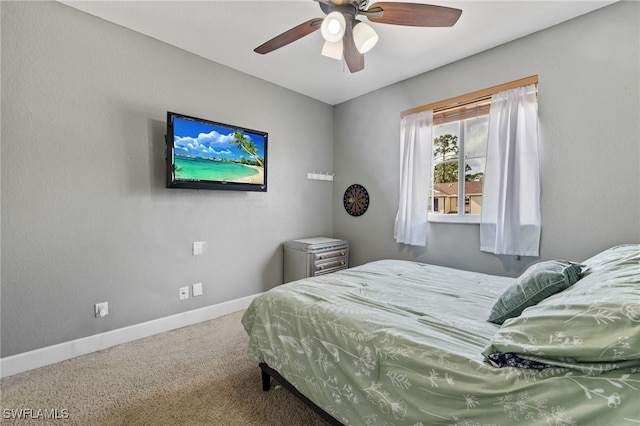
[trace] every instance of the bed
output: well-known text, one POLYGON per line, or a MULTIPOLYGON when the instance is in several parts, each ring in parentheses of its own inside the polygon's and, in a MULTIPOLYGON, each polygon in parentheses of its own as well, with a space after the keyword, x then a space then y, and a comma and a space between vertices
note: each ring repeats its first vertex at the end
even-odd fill
POLYGON ((518 278, 502 277, 401 260, 380 260, 346 270, 281 285, 255 298, 241 320, 249 336, 248 359, 261 365, 265 391, 269 386, 269 375, 279 380, 335 425, 356 425, 624 425, 640 425, 640 245, 628 244, 610 248, 582 262, 544 261, 532 266, 518 278))

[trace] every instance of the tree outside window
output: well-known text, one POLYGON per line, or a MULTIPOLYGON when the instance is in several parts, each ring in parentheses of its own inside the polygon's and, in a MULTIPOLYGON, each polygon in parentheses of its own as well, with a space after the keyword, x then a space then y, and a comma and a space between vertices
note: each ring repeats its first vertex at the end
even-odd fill
POLYGON ((476 117, 458 120, 434 126, 433 156, 433 166, 429 208, 429 215, 455 215, 459 217, 480 214, 482 205, 482 185, 484 177, 484 172, 488 131, 488 114, 476 117), (461 183, 459 176, 465 176, 461 183))

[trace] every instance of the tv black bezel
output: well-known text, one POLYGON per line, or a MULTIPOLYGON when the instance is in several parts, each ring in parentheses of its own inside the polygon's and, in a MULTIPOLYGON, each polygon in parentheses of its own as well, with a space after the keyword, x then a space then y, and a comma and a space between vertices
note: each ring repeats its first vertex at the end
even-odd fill
POLYGON ((213 190, 240 191, 267 192, 267 176, 268 132, 248 128, 187 115, 168 111, 167 114, 167 131, 165 136, 166 144, 166 188, 173 188, 213 190), (258 135, 264 138, 264 161, 263 172, 264 180, 263 184, 239 182, 199 180, 179 180, 175 178, 174 169, 175 160, 174 149, 175 139, 173 125, 175 118, 179 118, 228 128, 232 130, 246 132, 258 135))

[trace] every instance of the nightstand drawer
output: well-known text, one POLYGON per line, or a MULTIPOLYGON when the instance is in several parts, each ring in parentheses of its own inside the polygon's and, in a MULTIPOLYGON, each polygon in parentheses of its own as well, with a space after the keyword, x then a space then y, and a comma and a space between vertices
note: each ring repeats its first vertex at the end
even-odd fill
POLYGON ((319 261, 315 262, 314 266, 315 270, 315 275, 319 275, 324 274, 338 270, 347 268, 347 260, 346 256, 341 256, 343 257, 332 258, 328 260, 320 262, 319 261))
POLYGON ((329 260, 335 258, 337 258, 346 257, 348 248, 345 247, 344 249, 338 250, 333 251, 319 252, 315 254, 315 258, 316 262, 318 261, 325 260, 329 260))

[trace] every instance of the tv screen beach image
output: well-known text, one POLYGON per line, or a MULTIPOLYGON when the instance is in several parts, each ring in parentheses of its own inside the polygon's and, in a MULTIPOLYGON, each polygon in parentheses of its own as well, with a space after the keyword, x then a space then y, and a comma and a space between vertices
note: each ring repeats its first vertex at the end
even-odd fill
POLYGON ((265 135, 210 122, 190 120, 175 116, 173 124, 174 134, 174 174, 176 180, 189 181, 213 181, 264 184, 264 156, 266 139, 265 135))

